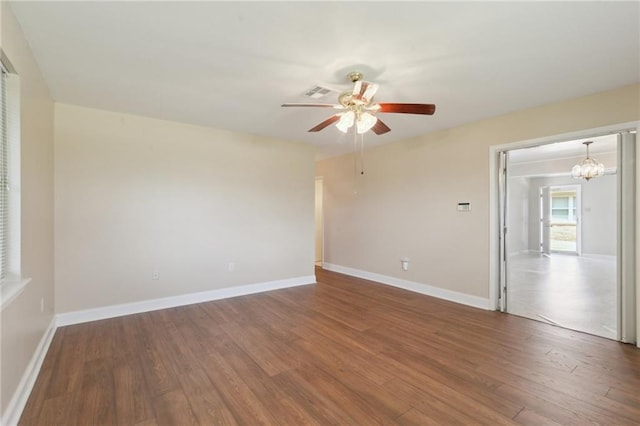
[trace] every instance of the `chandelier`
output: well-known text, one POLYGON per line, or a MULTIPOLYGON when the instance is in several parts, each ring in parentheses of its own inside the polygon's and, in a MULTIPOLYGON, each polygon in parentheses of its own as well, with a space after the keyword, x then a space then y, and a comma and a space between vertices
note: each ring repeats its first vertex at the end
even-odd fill
POLYGON ((604 173, 604 165, 593 158, 589 158, 589 145, 593 143, 592 141, 587 141, 582 143, 586 146, 586 158, 581 162, 573 167, 571 173, 573 178, 578 179, 584 179, 588 181, 593 178, 602 176, 604 173))

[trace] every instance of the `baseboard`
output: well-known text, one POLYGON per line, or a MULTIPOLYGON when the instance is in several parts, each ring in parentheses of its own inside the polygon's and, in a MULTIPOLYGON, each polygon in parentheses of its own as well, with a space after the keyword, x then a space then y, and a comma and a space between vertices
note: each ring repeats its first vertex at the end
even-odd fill
POLYGON ((58 327, 105 319, 174 307, 228 298, 309 284, 313 284, 317 281, 314 275, 300 277, 219 289, 208 291, 142 301, 125 304, 115 305, 58 314, 56 318, 56 326, 58 327))
POLYGON ((519 251, 509 253, 509 257, 520 256, 524 255, 539 254, 540 252, 539 250, 527 249, 519 251))
POLYGON ((322 268, 332 271, 373 281, 430 296, 449 301, 487 310, 491 310, 489 299, 470 295, 458 292, 435 287, 429 285, 406 280, 352 268, 328 263, 324 263, 322 268))
POLYGON ((615 261, 616 259, 616 255, 599 254, 585 253, 583 252, 580 256, 584 258, 600 259, 604 260, 615 261))
POLYGON ((15 392, 2 416, 1 424, 7 426, 17 425, 19 420, 36 380, 56 330, 56 320, 54 316, 40 341, 21 379, 15 392))

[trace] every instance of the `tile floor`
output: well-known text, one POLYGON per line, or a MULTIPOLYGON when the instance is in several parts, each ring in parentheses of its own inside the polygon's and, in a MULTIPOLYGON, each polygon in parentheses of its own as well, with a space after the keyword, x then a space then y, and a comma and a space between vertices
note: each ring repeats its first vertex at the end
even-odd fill
POLYGON ((554 253, 549 257, 534 253, 512 256, 509 263, 508 298, 507 312, 529 318, 554 323, 560 326, 612 339, 617 339, 617 313, 616 257, 610 256, 558 254, 554 253))

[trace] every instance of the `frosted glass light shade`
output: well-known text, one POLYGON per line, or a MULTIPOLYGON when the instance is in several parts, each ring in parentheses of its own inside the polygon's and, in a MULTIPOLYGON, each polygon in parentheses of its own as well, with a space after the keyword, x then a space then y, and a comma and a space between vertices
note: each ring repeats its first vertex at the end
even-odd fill
POLYGON ((348 111, 340 114, 340 120, 336 123, 336 127, 345 134, 351 126, 353 126, 355 119, 355 113, 352 111, 348 111))
POLYGON ((377 118, 369 113, 366 112, 361 114, 356 124, 357 128, 357 132, 360 134, 364 133, 371 129, 377 122, 377 118))

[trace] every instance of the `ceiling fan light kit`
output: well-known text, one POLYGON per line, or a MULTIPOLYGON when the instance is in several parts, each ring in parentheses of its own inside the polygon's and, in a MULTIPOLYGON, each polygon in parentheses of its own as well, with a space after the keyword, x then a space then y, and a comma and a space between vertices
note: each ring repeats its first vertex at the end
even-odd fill
POLYGON ((593 158, 589 157, 589 145, 593 143, 592 141, 587 141, 582 143, 586 146, 586 158, 581 162, 575 165, 572 169, 571 173, 573 178, 578 179, 583 179, 589 181, 590 179, 602 176, 604 173, 604 165, 593 158))

